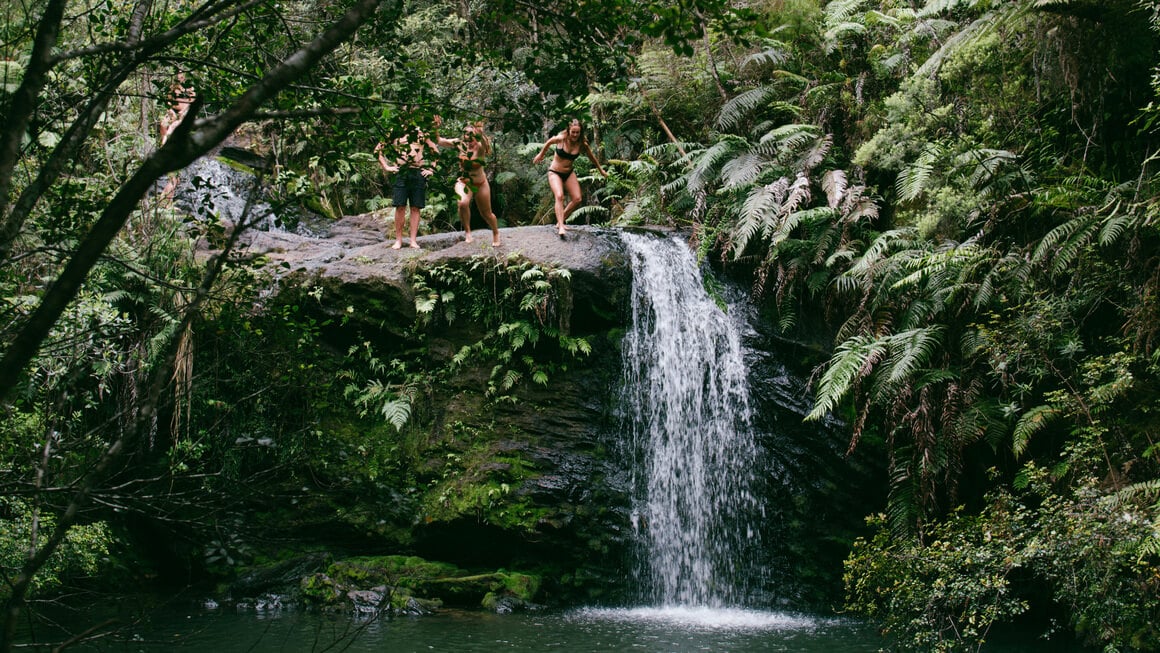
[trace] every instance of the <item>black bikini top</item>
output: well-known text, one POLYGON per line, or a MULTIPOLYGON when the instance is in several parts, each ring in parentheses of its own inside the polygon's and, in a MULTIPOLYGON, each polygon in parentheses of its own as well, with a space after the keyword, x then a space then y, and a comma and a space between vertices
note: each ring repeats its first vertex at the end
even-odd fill
POLYGON ((555 154, 561 158, 571 161, 574 161, 580 154, 579 152, 572 154, 561 148, 557 147, 555 150, 555 154))

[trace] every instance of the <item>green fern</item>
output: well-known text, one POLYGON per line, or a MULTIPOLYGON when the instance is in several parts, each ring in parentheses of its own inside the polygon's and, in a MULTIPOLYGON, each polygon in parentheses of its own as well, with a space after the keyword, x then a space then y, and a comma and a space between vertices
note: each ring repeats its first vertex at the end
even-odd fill
POLYGON ((890 383, 900 383, 914 376, 919 369, 929 363, 933 354, 943 345, 944 328, 939 325, 912 330, 890 336, 887 341, 891 353, 884 366, 889 373, 885 376, 890 383))
POLYGON ((869 375, 874 368, 887 354, 889 350, 888 342, 867 336, 858 336, 846 340, 841 343, 830 360, 818 383, 813 407, 805 417, 806 421, 817 421, 829 414, 854 387, 857 382, 869 375))
POLYGON ((1028 410, 1020 417, 1015 426, 1012 435, 1012 450, 1017 458, 1021 457, 1026 451, 1033 436, 1050 424, 1052 420, 1060 416, 1060 411, 1056 407, 1048 405, 1041 405, 1028 410))

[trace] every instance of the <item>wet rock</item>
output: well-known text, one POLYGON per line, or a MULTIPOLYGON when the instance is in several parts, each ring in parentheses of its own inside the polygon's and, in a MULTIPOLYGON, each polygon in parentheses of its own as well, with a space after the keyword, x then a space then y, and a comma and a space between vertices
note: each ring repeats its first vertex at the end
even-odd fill
POLYGON ((301 578, 324 568, 330 562, 330 555, 323 553, 311 553, 292 559, 266 566, 252 569, 240 575, 230 586, 230 594, 235 597, 255 597, 264 593, 274 591, 287 591, 287 588, 297 588, 301 578))

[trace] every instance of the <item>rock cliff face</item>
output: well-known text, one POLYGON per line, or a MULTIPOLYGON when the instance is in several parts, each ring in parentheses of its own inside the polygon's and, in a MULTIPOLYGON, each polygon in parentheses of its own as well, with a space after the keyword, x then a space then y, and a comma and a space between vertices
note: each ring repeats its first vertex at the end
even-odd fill
MULTIPOLYGON (((536 601, 613 600, 626 585, 626 557, 631 546, 628 487, 623 464, 617 457, 615 396, 620 379, 619 335, 625 319, 624 300, 632 278, 617 232, 577 226, 563 240, 548 226, 502 229, 502 246, 492 247, 487 230, 476 233, 474 243, 463 243, 462 232, 420 237, 420 249, 393 249, 385 214, 345 217, 312 234, 259 229, 246 234, 242 255, 263 260, 276 281, 271 293, 311 293, 313 309, 332 319, 324 334, 335 356, 342 356, 350 343, 372 339, 387 351, 415 327, 417 297, 409 275, 417 269, 441 266, 479 275, 480 262, 524 261, 549 269, 566 268, 570 273, 561 298, 565 331, 592 344, 588 356, 553 361, 547 385, 524 381, 502 402, 486 395, 490 364, 465 365, 428 395, 405 429, 412 451, 400 476, 412 487, 392 487, 379 494, 333 497, 346 524, 329 524, 323 517, 303 518, 314 531, 359 531, 358 553, 415 555, 476 570, 517 569, 543 576, 536 601)), ((478 329, 463 320, 451 325, 435 322, 426 330, 426 352, 432 364, 442 364, 479 337, 478 329)), ((363 432, 366 439, 396 437, 394 428, 363 432)))

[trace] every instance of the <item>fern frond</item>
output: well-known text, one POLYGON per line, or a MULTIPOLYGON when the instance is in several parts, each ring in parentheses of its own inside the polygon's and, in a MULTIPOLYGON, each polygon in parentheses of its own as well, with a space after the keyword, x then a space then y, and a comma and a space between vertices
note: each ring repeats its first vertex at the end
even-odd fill
POLYGON ((722 185, 726 188, 741 186, 746 186, 754 182, 762 171, 762 166, 764 158, 753 152, 743 152, 726 162, 721 170, 722 185))
POLYGON ((1019 419, 1014 428, 1012 436, 1012 450, 1017 459, 1026 451, 1032 437, 1048 425, 1052 420, 1060 415, 1060 411, 1055 407, 1048 405, 1039 405, 1025 412, 1019 419))
POLYGON ((765 65, 774 66, 779 66, 789 60, 790 55, 790 51, 786 44, 780 41, 767 42, 764 49, 749 55, 743 58, 740 65, 741 67, 765 65))
POLYGON ((1091 241, 1098 236, 1099 224, 1089 216, 1075 219, 1077 228, 1066 241, 1062 242, 1055 250, 1052 256, 1052 272, 1057 275, 1064 274, 1069 274, 1075 260, 1084 252, 1091 241))
POLYGON ((738 151, 748 151, 748 143, 742 138, 726 135, 716 143, 701 153, 693 163, 693 167, 688 174, 688 185, 691 192, 706 188, 718 177, 718 172, 725 162, 735 156, 738 151))
POLYGON ((943 153, 943 147, 933 143, 928 143, 916 160, 900 172, 896 181, 896 190, 901 201, 906 202, 915 200, 928 190, 929 184, 934 172, 934 165, 943 153))
POLYGON ((1121 489, 1111 496, 1111 505, 1112 509, 1117 509, 1129 503, 1141 498, 1147 501, 1160 500, 1160 479, 1153 479, 1132 484, 1121 489))
POLYGON ((776 97, 777 89, 771 85, 766 85, 746 91, 728 100, 721 108, 716 123, 716 128, 720 130, 725 131, 735 128, 758 108, 766 104, 772 99, 776 97))
POLYGON ((862 336, 857 336, 841 343, 832 357, 819 381, 813 407, 805 417, 806 421, 816 421, 829 414, 852 389, 857 382, 869 375, 886 354, 888 350, 888 342, 879 339, 862 336))
POLYGON ((907 464, 906 449, 898 450, 891 466, 886 511, 888 528, 896 539, 907 539, 912 536, 916 528, 918 512, 918 504, 915 483, 910 468, 907 464))
POLYGON ((867 0, 833 0, 825 4, 824 15, 825 24, 829 26, 849 20, 861 7, 867 0))
POLYGON ((961 5, 966 5, 972 8, 977 2, 977 0, 929 0, 918 12, 918 17, 928 17, 944 13, 961 5))
POLYGON ((886 378, 889 383, 899 383, 915 375, 919 368, 928 364, 935 350, 942 346, 944 330, 940 325, 907 331, 892 335, 885 340, 891 353, 883 366, 890 371, 886 378))
POLYGON ((786 195, 789 185, 788 179, 782 178, 772 183, 752 189, 746 197, 734 228, 732 243, 736 257, 741 256, 755 236, 767 233, 775 223, 786 195))
POLYGON ((809 202, 812 196, 809 180, 805 174, 798 174, 788 191, 780 209, 781 215, 787 215, 797 211, 798 207, 809 202))
POLYGON ((801 171, 808 172, 812 170, 822 163, 832 146, 832 135, 826 134, 821 137, 816 139, 812 144, 798 159, 794 165, 795 169, 801 171))
POLYGON ((813 125, 795 123, 778 126, 764 133, 759 140, 759 144, 765 146, 756 150, 773 154, 799 151, 813 143, 820 135, 817 127, 813 125))
POLYGON ((1099 243, 1103 246, 1109 246, 1114 244, 1126 232, 1132 231, 1139 227, 1139 216, 1133 213, 1124 213, 1122 214, 1113 214, 1106 219, 1099 234, 1099 243))
POLYGON ((412 406, 409 402, 403 399, 393 399, 383 403, 380 409, 380 413, 388 424, 395 426, 396 430, 401 432, 402 429, 410 419, 412 406))
POLYGON ((960 31, 953 34, 944 41, 940 47, 923 62, 915 73, 914 77, 933 76, 941 66, 943 62, 947 59, 960 47, 968 43, 986 29, 992 27, 993 17, 990 13, 972 22, 960 31))
POLYGON ((831 208, 837 208, 844 196, 848 185, 847 175, 845 171, 840 169, 831 169, 824 174, 822 178, 821 184, 823 191, 826 195, 828 204, 831 208))

